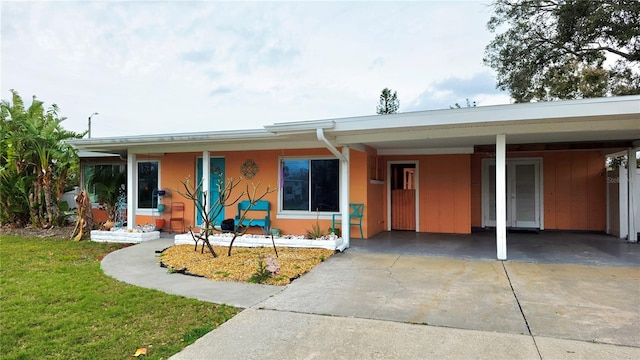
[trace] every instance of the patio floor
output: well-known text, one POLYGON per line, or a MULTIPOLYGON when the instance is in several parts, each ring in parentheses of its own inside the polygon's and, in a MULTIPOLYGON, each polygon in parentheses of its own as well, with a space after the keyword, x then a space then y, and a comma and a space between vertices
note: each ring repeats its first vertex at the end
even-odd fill
MULTIPOLYGON (((550 263, 566 263, 573 264, 634 267, 640 267, 640 244, 633 244, 609 235, 599 233, 555 231, 527 232, 510 231, 507 235, 507 259, 512 261, 550 263)), ((408 231, 399 231, 383 232, 368 239, 351 239, 349 251, 371 253, 398 254, 478 260, 497 260, 495 232, 490 230, 479 230, 469 234, 445 234, 419 233, 408 231)))

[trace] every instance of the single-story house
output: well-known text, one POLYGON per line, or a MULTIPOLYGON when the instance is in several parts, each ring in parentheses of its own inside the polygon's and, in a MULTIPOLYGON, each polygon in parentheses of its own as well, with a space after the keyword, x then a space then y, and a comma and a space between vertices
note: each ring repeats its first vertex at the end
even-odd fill
MULTIPOLYGON (((366 239, 383 231, 400 230, 420 232, 469 234, 475 228, 496 228, 497 259, 506 259, 506 231, 510 228, 605 231, 607 219, 605 158, 607 154, 624 151, 633 159, 640 144, 640 96, 618 97, 438 110, 320 120, 277 123, 253 130, 221 131, 81 139, 71 142, 78 150, 118 155, 104 158, 90 157, 83 160, 83 167, 99 164, 127 167, 127 226, 152 222, 155 217, 168 217, 167 212, 157 213, 154 200, 158 189, 167 190, 162 203, 185 202, 185 226, 199 226, 194 206, 176 192, 185 178, 203 182, 203 188, 214 194, 216 179, 243 176, 250 182, 276 189, 265 198, 271 204, 271 226, 286 234, 304 234, 318 219, 324 232, 330 228, 332 215, 339 214, 346 219, 352 202, 364 204, 362 231, 366 239)), ((344 226, 341 234, 346 241, 361 234, 359 229, 344 226)), ((229 207, 220 219, 235 217, 237 210, 229 207)), ((629 241, 637 241, 636 229, 629 228, 629 241)))

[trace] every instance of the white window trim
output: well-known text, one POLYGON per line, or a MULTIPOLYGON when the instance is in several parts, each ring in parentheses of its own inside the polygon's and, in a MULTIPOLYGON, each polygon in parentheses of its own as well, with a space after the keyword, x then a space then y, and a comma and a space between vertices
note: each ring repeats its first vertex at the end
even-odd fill
POLYGON ((338 166, 338 190, 339 194, 338 205, 339 209, 335 212, 322 212, 298 210, 282 210, 282 190, 281 185, 283 181, 280 167, 283 160, 335 160, 339 162, 341 161, 334 156, 282 156, 278 157, 277 167, 278 171, 277 195, 277 210, 276 219, 314 219, 331 220, 334 214, 340 214, 340 206, 342 202, 342 198, 343 194, 340 190, 341 170, 338 166))
POLYGON ((138 185, 140 176, 138 172, 138 164, 140 163, 153 162, 157 162, 158 172, 158 189, 162 189, 161 182, 161 161, 158 159, 137 159, 135 164, 136 180, 136 185, 135 183, 136 188, 135 197, 133 200, 135 204, 135 209, 136 215, 153 216, 159 213, 152 208, 138 208, 138 200, 139 190, 138 185))

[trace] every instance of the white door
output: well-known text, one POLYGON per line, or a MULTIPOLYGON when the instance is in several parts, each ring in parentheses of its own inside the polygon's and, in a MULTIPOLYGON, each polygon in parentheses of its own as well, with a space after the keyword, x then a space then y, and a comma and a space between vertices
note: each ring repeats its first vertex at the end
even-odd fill
MULTIPOLYGON (((506 223, 507 227, 524 228, 541 228, 541 159, 507 159, 506 166, 506 202, 507 216, 506 223)), ((484 159, 482 166, 483 175, 482 188, 482 204, 483 226, 496 226, 495 185, 495 159, 484 159)))

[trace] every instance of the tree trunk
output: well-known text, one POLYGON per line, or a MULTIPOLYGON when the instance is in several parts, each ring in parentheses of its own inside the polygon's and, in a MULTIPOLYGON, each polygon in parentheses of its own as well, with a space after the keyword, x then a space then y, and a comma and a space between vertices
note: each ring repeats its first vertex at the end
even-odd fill
POLYGON ((45 211, 46 215, 45 224, 47 228, 53 225, 53 216, 51 200, 52 194, 52 183, 50 167, 48 169, 43 171, 43 187, 45 199, 45 211))
POLYGON ((32 225, 38 225, 39 221, 37 209, 37 205, 35 199, 35 195, 36 191, 34 188, 33 191, 29 194, 28 198, 29 202, 29 206, 30 218, 32 225))

